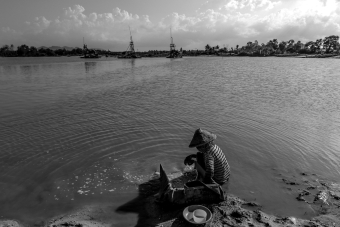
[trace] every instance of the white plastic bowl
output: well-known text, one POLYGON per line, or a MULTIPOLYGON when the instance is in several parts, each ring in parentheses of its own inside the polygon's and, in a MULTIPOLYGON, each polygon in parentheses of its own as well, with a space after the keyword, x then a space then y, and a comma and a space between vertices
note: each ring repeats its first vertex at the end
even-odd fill
POLYGON ((200 224, 205 222, 206 221, 207 213, 207 212, 201 209, 197 209, 193 212, 193 216, 194 222, 200 224))
MULTIPOLYGON (((186 207, 183 211, 183 215, 184 219, 193 224, 203 224, 209 222, 212 218, 212 214, 210 210, 206 207, 201 205, 193 205, 186 207), (205 220, 198 220, 196 219, 198 222, 195 221, 194 218, 194 213, 196 210, 200 210, 200 211, 196 213, 201 213, 205 212, 206 213, 205 220)), ((200 216, 202 215, 198 215, 196 216, 200 216)))

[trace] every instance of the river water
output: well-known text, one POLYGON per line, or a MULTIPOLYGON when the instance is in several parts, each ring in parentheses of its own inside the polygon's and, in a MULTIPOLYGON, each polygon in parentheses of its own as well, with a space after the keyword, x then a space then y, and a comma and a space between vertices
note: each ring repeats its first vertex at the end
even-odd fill
POLYGON ((226 58, 216 57, 197 57, 178 59, 154 58, 130 59, 103 58, 98 60, 82 59, 75 57, 45 58, 0 58, 0 219, 9 218, 35 224, 85 205, 103 203, 111 203, 116 226, 130 226, 137 222, 137 214, 119 214, 113 210, 138 196, 138 184, 148 180, 154 171, 158 170, 160 162, 168 173, 184 170, 183 159, 196 150, 187 148, 194 132, 199 127, 209 130, 217 135, 216 143, 222 148, 231 167, 230 193, 260 203, 266 212, 277 215, 302 217, 310 215, 309 206, 295 200, 293 193, 284 187, 280 174, 298 175, 302 172, 314 173, 319 178, 336 181, 340 178, 340 92, 339 59, 261 58, 235 57, 226 58))

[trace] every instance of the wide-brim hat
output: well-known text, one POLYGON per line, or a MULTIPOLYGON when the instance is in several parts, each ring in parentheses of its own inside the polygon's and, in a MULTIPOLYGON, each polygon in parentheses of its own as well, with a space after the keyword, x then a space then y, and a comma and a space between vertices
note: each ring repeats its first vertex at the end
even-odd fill
POLYGON ((216 135, 206 130, 200 128, 196 130, 192 139, 189 145, 190 148, 200 146, 210 142, 216 139, 217 137, 216 135))

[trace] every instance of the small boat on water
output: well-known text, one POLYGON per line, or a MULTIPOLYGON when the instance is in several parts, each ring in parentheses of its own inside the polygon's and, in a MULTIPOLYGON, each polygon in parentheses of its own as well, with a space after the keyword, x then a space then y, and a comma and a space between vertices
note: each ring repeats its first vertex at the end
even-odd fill
POLYGON ((101 58, 101 54, 100 56, 94 49, 88 49, 87 44, 84 43, 84 37, 83 39, 83 56, 79 57, 82 58, 101 58))
POLYGON ((140 57, 142 56, 138 56, 135 51, 134 48, 134 44, 132 38, 130 27, 129 26, 130 34, 130 42, 128 47, 124 54, 120 56, 117 57, 123 59, 142 58, 140 57))
POLYGON ((175 48, 175 44, 173 43, 173 39, 171 31, 171 27, 170 29, 170 36, 171 40, 170 47, 170 52, 168 56, 165 58, 182 58, 182 47, 181 50, 179 51, 178 52, 175 48))

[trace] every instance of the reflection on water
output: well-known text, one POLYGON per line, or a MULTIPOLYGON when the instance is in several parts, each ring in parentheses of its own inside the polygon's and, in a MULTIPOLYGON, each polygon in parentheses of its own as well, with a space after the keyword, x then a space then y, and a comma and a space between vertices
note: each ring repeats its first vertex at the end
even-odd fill
MULTIPOLYGON (((0 185, 0 213, 5 217, 14 218, 32 223, 75 208, 80 205, 112 201, 112 206, 116 208, 134 198, 138 191, 138 185, 147 181, 161 162, 168 173, 183 170, 183 158, 196 151, 188 148, 193 131, 199 127, 205 128, 218 135, 216 142, 225 153, 232 170, 230 192, 241 197, 256 201, 263 205, 263 210, 285 216, 303 216, 309 209, 297 202, 291 192, 283 188, 280 174, 296 175, 305 172, 315 173, 321 178, 336 180, 340 177, 339 167, 340 121, 340 78, 336 74, 339 62, 328 59, 236 58, 201 58, 165 59, 110 59, 85 62, 78 58, 34 58, 8 60, 0 59, 0 185)), ((131 219, 131 226, 138 220, 131 219)))
POLYGON ((121 59, 117 60, 120 61, 120 62, 123 66, 131 69, 132 71, 135 66, 136 66, 136 62, 140 61, 140 59, 121 59))
POLYGON ((17 66, 7 65, 0 67, 1 73, 3 75, 9 76, 14 75, 17 73, 17 66))
POLYGON ((89 71, 94 71, 96 67, 97 62, 84 62, 86 74, 87 73, 91 72, 89 71))
POLYGON ((135 67, 135 63, 136 59, 131 59, 131 67, 134 68, 135 67))

